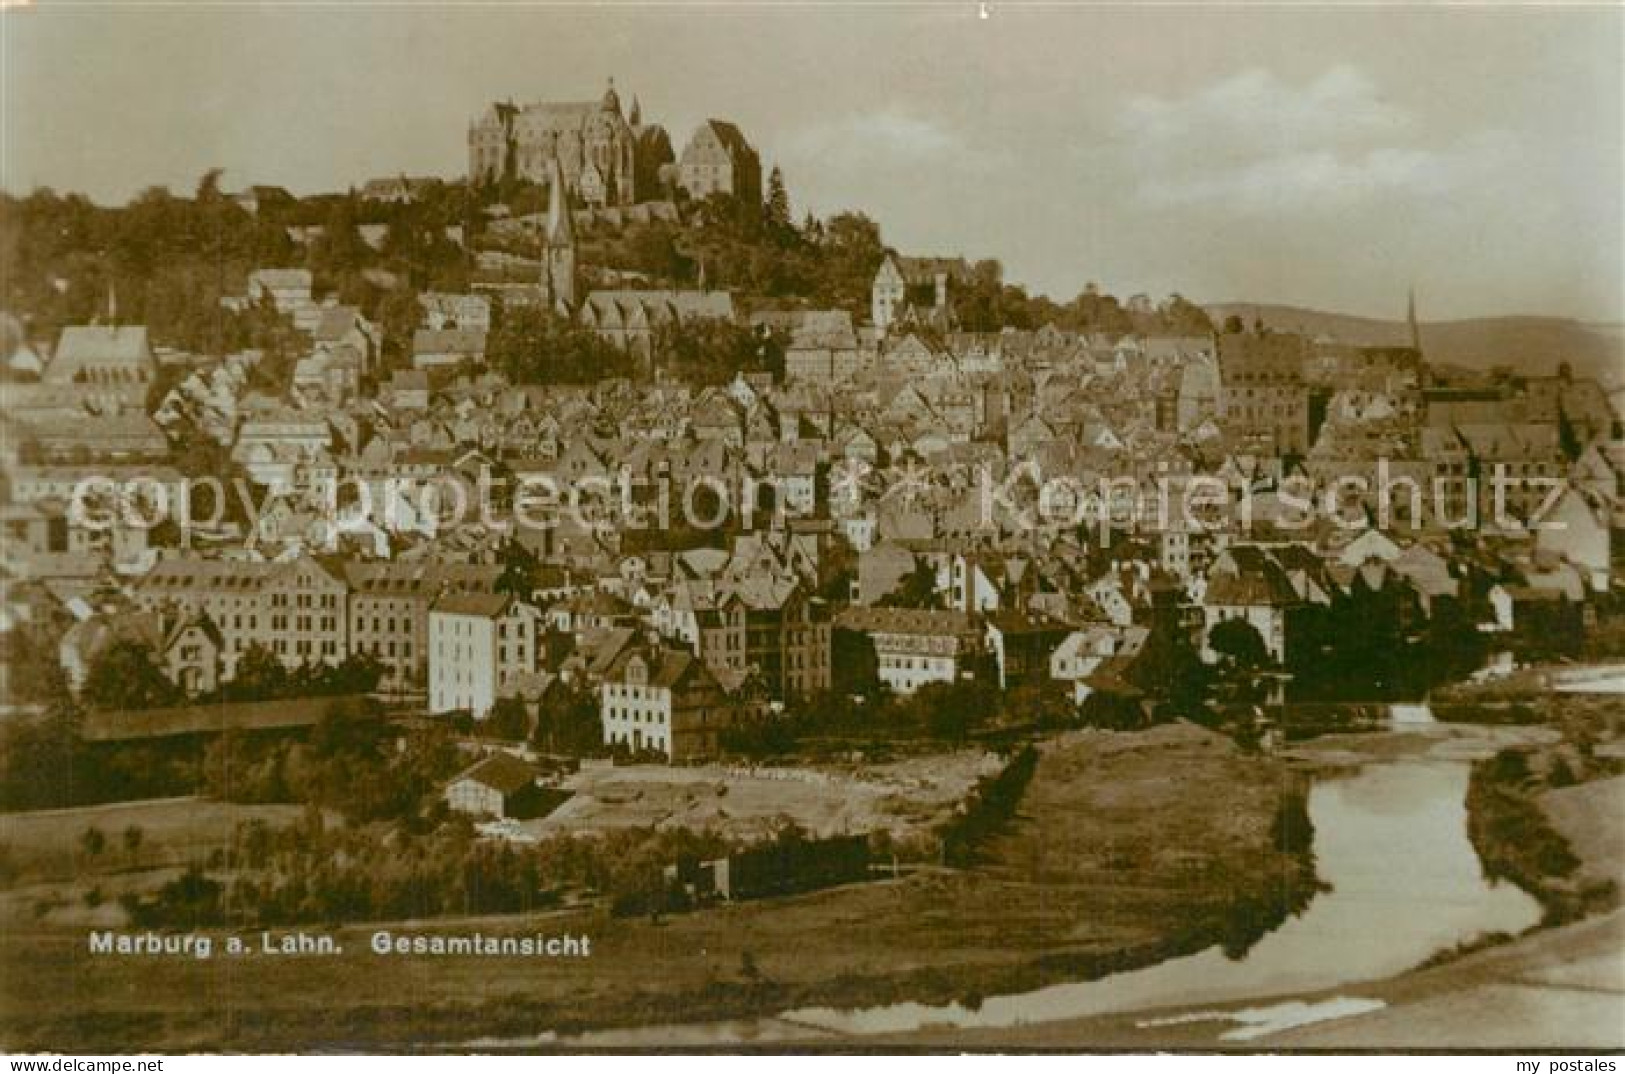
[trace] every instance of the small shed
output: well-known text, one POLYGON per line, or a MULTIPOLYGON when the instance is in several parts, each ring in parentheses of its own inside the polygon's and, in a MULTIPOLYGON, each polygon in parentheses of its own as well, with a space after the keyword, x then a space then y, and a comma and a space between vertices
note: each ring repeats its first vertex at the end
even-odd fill
POLYGON ((446 787, 445 795, 448 806, 455 811, 476 815, 521 819, 535 816, 543 811, 543 793, 536 781, 538 773, 531 765, 507 753, 497 752, 483 759, 453 778, 446 787))

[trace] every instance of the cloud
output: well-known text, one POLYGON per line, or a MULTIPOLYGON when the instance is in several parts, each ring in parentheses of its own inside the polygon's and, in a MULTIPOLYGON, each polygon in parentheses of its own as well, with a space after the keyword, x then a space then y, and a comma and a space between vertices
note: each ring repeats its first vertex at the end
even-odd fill
POLYGON ((938 121, 895 108, 886 109, 857 114, 807 128, 791 137, 788 148, 795 155, 811 159, 847 159, 872 163, 919 164, 973 155, 961 139, 938 121))
POLYGON ((1342 64, 1301 85, 1290 84, 1271 72, 1252 68, 1178 100, 1144 96, 1131 100, 1118 118, 1117 135, 1133 177, 1134 199, 1149 208, 1201 208, 1250 216, 1347 210, 1367 202, 1444 197, 1474 184, 1509 160, 1514 150, 1508 135, 1494 130, 1465 135, 1443 144, 1423 140, 1415 114, 1385 98, 1371 79, 1353 67, 1342 64))
POLYGON ((1357 150, 1317 149, 1276 153, 1242 164, 1210 168, 1197 166, 1184 174, 1152 174, 1143 179, 1137 189, 1138 200, 1151 207, 1209 207, 1251 215, 1335 210, 1382 198, 1442 198, 1475 184, 1511 159, 1512 145, 1504 134, 1492 132, 1439 148, 1381 146, 1357 150))
POLYGON ((1144 149, 1173 148, 1196 141, 1223 150, 1300 149, 1304 147, 1341 143, 1350 139, 1398 135, 1414 124, 1411 113, 1384 99, 1368 75, 1348 65, 1338 65, 1301 86, 1292 85, 1271 72, 1256 68, 1241 72, 1185 98, 1170 100, 1148 95, 1131 99, 1120 118, 1120 129, 1144 149))

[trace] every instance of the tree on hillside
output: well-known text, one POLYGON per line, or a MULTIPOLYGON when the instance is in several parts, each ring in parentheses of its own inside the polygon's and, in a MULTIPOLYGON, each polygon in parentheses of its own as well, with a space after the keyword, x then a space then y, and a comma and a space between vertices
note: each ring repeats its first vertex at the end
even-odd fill
POLYGON ((1209 635, 1209 647, 1228 663, 1240 669, 1255 670, 1268 666, 1270 660, 1267 648, 1258 630, 1245 620, 1237 619, 1226 619, 1215 625, 1209 635))
POLYGON ((505 312, 502 322, 490 335, 487 350, 487 363, 517 384, 569 384, 591 383, 602 378, 629 376, 635 367, 632 355, 590 329, 573 323, 548 310, 533 305, 505 312))
POLYGON ((1209 646, 1220 658, 1213 686, 1215 698, 1221 705, 1252 706, 1261 704, 1267 696, 1265 677, 1273 663, 1263 638, 1252 624, 1240 619, 1229 619, 1216 624, 1209 634, 1209 646))
POLYGON ((13 704, 47 706, 64 702, 68 697, 68 688, 62 669, 55 637, 43 624, 21 624, 0 636, 0 656, 9 670, 8 699, 13 704))
POLYGON ((1161 328, 1170 334, 1185 336, 1204 336, 1213 332, 1213 322, 1202 308, 1186 299, 1181 295, 1177 293, 1171 295, 1158 311, 1161 328))
POLYGON ((1062 727, 1076 722, 1078 709, 1067 684, 1046 677, 1038 682, 1011 688, 1003 699, 1003 717, 1007 722, 1032 723, 1044 728, 1062 727))
POLYGON ((668 374, 696 384, 725 384, 740 372, 771 371, 763 341, 747 327, 717 318, 695 318, 682 321, 669 321, 656 329, 652 350, 653 365, 668 374))
POLYGON ((1187 634, 1178 627, 1159 623, 1152 630, 1139 656, 1125 670, 1124 677, 1131 685, 1147 694, 1174 714, 1186 717, 1194 716, 1201 710, 1208 684, 1209 673, 1187 634))
POLYGON ((645 225, 636 225, 627 229, 622 245, 617 252, 619 264, 656 280, 685 281, 689 275, 688 263, 677 247, 675 230, 671 225, 662 221, 655 221, 645 225))
POLYGON ((227 345, 235 349, 244 348, 260 351, 260 360, 249 369, 250 387, 278 395, 285 393, 290 383, 295 362, 308 348, 304 337, 293 326, 287 316, 277 310, 268 295, 258 303, 233 313, 227 329, 227 345))
POLYGON ((524 741, 530 732, 530 717, 524 701, 518 697, 499 698, 493 705, 485 720, 478 722, 476 726, 479 732, 486 737, 513 742, 524 741))
POLYGON ((874 276, 885 254, 879 226, 863 213, 845 212, 832 217, 824 227, 819 248, 823 258, 821 286, 817 299, 826 305, 861 312, 867 307, 874 276))
POLYGON ((353 652, 335 665, 318 665, 314 679, 312 692, 337 695, 364 694, 375 690, 382 677, 384 668, 380 660, 369 652, 353 652))
POLYGON ((325 278, 336 280, 357 275, 371 259, 372 251, 363 239, 358 226, 356 200, 348 197, 335 202, 324 220, 322 233, 310 246, 309 261, 312 271, 325 278))
POLYGON ((1134 330, 1133 320, 1116 297, 1101 292, 1097 286, 1091 283, 1063 309, 1063 326, 1084 332, 1098 332, 1110 336, 1118 336, 1134 330))
POLYGON ((286 694, 290 684, 290 675, 280 660, 267 646, 253 641, 243 652, 238 660, 233 679, 224 689, 227 699, 235 701, 248 701, 269 700, 286 694))
POLYGON ((922 686, 902 704, 910 721, 922 727, 933 737, 951 741, 963 741, 972 732, 986 724, 999 709, 998 692, 990 685, 977 681, 959 681, 950 683, 934 682, 922 686))
POLYGON ((121 840, 127 858, 133 863, 139 852, 144 840, 144 831, 139 825, 131 824, 123 830, 121 840))
POLYGON ((921 558, 916 561, 913 568, 890 593, 886 594, 877 602, 879 606, 914 609, 942 609, 942 596, 937 590, 935 570, 927 560, 921 558))
POLYGON ((767 225, 775 231, 782 231, 791 227, 791 208, 789 198, 781 169, 776 164, 770 172, 765 210, 767 225))
POLYGON ((503 568, 494 586, 497 591, 511 594, 523 600, 529 600, 534 592, 537 574, 540 564, 539 558, 532 550, 518 540, 509 538, 498 551, 498 563, 503 568))
POLYGON ((532 735, 532 742, 536 747, 551 753, 573 756, 584 756, 602 752, 602 726, 597 699, 592 693, 565 687, 549 691, 538 704, 537 720, 532 735))
POLYGON ((14 716, 0 722, 0 810, 25 810, 51 808, 81 804, 88 790, 93 789, 93 770, 80 731, 80 713, 70 705, 61 705, 40 716, 14 716))
POLYGON ((88 705, 104 710, 129 710, 155 708, 178 703, 185 697, 166 677, 148 646, 138 641, 125 639, 113 642, 91 662, 81 694, 88 705))

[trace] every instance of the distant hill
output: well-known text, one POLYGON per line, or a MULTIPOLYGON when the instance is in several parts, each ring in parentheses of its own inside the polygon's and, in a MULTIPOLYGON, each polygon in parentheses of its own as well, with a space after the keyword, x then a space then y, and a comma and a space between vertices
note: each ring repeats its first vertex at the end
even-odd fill
MULTIPOLYGON (((1420 324, 1422 348, 1429 362, 1483 371, 1500 364, 1533 374, 1553 374, 1559 363, 1568 360, 1577 376, 1591 375, 1608 384, 1625 384, 1625 326, 1588 324, 1570 319, 1536 316, 1506 316, 1420 324)), ((1256 318, 1272 329, 1333 337, 1346 342, 1365 345, 1406 345, 1410 335, 1404 321, 1381 320, 1289 306, 1241 302, 1224 302, 1204 306, 1217 325, 1234 313, 1250 326, 1256 318)))

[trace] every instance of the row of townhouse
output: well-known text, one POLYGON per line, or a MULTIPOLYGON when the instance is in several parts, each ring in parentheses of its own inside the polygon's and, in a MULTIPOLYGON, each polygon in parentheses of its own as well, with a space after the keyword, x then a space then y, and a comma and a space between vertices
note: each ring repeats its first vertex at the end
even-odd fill
POLYGON ((697 656, 714 671, 734 680, 752 671, 775 700, 790 701, 830 689, 831 623, 826 603, 808 595, 798 582, 777 580, 754 580, 728 588, 695 615, 693 646, 697 656))
POLYGON ((289 668, 316 663, 337 664, 350 653, 347 613, 347 585, 341 576, 307 555, 280 563, 186 557, 160 561, 136 582, 132 592, 137 607, 148 612, 201 614, 207 617, 221 636, 220 667, 222 680, 234 678, 240 657, 254 644, 268 649, 289 668))
POLYGON ((457 594, 490 594, 501 569, 487 565, 354 562, 327 564, 307 555, 279 562, 184 557, 161 560, 134 584, 134 602, 143 612, 205 616, 220 638, 219 677, 227 682, 235 676, 239 659, 252 645, 262 646, 291 668, 306 664, 335 664, 355 653, 376 658, 384 672, 379 687, 389 692, 420 691, 435 673, 430 642, 434 609, 457 594))

